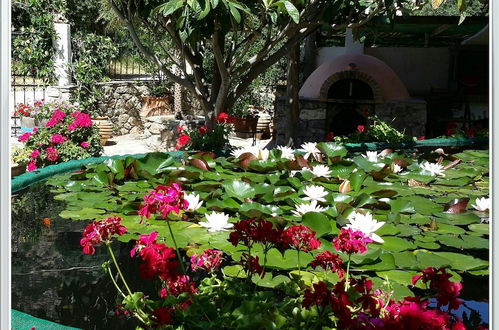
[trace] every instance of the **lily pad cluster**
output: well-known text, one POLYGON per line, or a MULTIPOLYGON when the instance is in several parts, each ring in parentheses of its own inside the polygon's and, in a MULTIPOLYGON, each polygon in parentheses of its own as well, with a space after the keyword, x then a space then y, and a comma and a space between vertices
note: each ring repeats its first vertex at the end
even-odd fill
MULTIPOLYGON (((395 298, 413 294, 408 288, 414 275, 427 267, 447 267, 457 281, 464 272, 477 276, 488 275, 488 259, 489 236, 488 211, 474 209, 478 199, 488 196, 489 183, 488 168, 489 158, 487 150, 469 150, 453 155, 446 154, 442 151, 425 153, 383 151, 379 153, 348 153, 344 147, 331 143, 319 143, 312 149, 294 152, 283 148, 271 150, 239 150, 228 157, 217 157, 211 153, 190 154, 183 160, 176 160, 166 153, 152 153, 141 159, 109 159, 103 163, 90 165, 78 172, 55 176, 48 180, 56 199, 66 201, 66 209, 60 213, 60 217, 76 220, 91 220, 113 215, 121 216, 129 232, 119 238, 123 241, 135 240, 140 234, 159 233, 158 237, 171 247, 171 238, 164 220, 153 216, 142 222, 138 211, 145 195, 158 186, 179 183, 187 194, 199 195, 201 206, 192 212, 182 213, 170 222, 177 244, 183 247, 188 256, 210 249, 219 249, 237 261, 245 250, 228 242, 228 231, 209 232, 203 225, 211 212, 222 212, 229 216, 229 223, 252 217, 264 218, 283 227, 300 224, 310 227, 323 244, 312 254, 303 254, 300 260, 300 277, 311 283, 327 275, 308 267, 314 255, 329 250, 336 252, 330 241, 348 224, 351 213, 371 214, 375 220, 386 223, 375 232, 384 241, 369 243, 367 253, 353 256, 351 269, 354 273, 368 274, 379 284, 387 280, 396 292, 395 298)), ((272 278, 255 279, 260 286, 275 287, 297 274, 296 254, 271 250, 267 255, 266 267, 282 271, 282 275, 272 278)), ((242 276, 237 266, 228 265, 223 270, 227 276, 242 276)))

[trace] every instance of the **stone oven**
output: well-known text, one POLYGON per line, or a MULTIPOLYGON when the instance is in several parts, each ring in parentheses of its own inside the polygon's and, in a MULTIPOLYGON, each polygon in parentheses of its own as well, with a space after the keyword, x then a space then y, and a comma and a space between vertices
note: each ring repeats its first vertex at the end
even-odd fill
MULTIPOLYGON (((424 135, 426 123, 426 105, 424 101, 411 98, 404 84, 392 69, 379 59, 371 56, 360 54, 347 54, 338 57, 322 65, 313 72, 304 83, 299 93, 300 99, 300 113, 298 127, 298 143, 310 141, 323 141, 328 132, 332 132, 336 135, 344 135, 355 131, 358 125, 366 124, 368 116, 376 114, 381 119, 390 123, 398 129, 410 135, 419 136, 424 135)), ((284 136, 288 118, 289 108, 285 97, 278 100, 276 109, 277 123, 277 144, 286 144, 284 136)))

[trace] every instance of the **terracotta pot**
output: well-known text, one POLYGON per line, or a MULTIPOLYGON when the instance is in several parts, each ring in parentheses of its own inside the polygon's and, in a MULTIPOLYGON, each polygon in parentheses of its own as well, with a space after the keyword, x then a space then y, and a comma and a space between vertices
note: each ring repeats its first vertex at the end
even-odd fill
POLYGON ((15 164, 11 164, 11 177, 19 176, 20 175, 26 172, 26 164, 21 164, 13 163, 15 164))
POLYGON ((265 139, 270 137, 270 124, 272 120, 272 118, 269 114, 265 112, 261 112, 259 115, 258 119, 257 128, 258 133, 256 133, 256 139, 265 139))
POLYGON ((109 122, 107 117, 95 117, 91 119, 98 128, 99 128, 99 132, 101 137, 100 139, 101 145, 105 145, 107 142, 107 140, 113 136, 113 125, 109 122))
POLYGON ((154 116, 167 115, 172 113, 173 96, 157 97, 145 96, 147 97, 143 97, 143 105, 140 114, 141 117, 154 116))
POLYGON ((255 118, 236 118, 234 124, 234 130, 235 132, 237 137, 246 138, 253 137, 253 135, 257 128, 258 121, 258 117, 253 117, 255 118))

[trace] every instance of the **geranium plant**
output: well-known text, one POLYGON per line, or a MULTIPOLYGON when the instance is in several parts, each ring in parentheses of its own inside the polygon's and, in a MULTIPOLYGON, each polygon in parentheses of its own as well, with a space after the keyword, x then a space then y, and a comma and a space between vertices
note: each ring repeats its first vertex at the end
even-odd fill
POLYGON ((45 166, 75 159, 80 159, 95 156, 99 156, 103 151, 100 141, 100 137, 98 129, 93 123, 89 115, 68 104, 60 105, 46 105, 44 104, 33 109, 41 109, 37 111, 31 111, 30 114, 49 119, 43 127, 34 128, 32 132, 27 132, 19 136, 18 140, 24 143, 24 147, 13 153, 12 158, 15 162, 27 165, 27 171, 32 171, 45 166), (50 116, 46 115, 50 112, 50 116))
POLYGON ((235 118, 225 113, 220 113, 217 117, 213 124, 213 127, 209 128, 206 126, 202 126, 192 129, 188 129, 183 126, 178 126, 178 134, 179 134, 175 148, 177 150, 192 150, 215 151, 219 151, 227 148, 229 144, 229 137, 233 129, 233 125, 235 118))

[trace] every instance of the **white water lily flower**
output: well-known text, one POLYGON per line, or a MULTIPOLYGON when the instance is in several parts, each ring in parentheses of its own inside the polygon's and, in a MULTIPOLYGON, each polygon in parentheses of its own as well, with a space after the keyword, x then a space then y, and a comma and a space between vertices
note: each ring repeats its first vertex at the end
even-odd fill
POLYGON ((355 212, 353 212, 349 215, 348 219, 351 223, 346 225, 347 228, 350 228, 355 231, 361 231, 367 237, 378 243, 382 243, 385 241, 381 237, 374 233, 378 229, 386 223, 384 222, 379 222, 374 219, 370 213, 363 214, 355 212))
POLYGON ((296 210, 292 210, 293 215, 300 217, 308 212, 322 212, 327 210, 327 208, 321 207, 317 205, 317 201, 313 200, 310 204, 300 204, 296 205, 296 210))
POLYGON ((308 159, 311 155, 317 160, 319 160, 319 155, 320 157, 321 152, 317 147, 317 143, 312 142, 309 142, 302 144, 301 147, 306 153, 304 156, 305 159, 308 159))
POLYGON ((311 173, 315 175, 317 177, 323 177, 327 178, 331 177, 331 171, 328 166, 324 165, 315 165, 317 166, 313 166, 311 173))
POLYGON ((185 210, 189 212, 193 212, 195 211, 201 207, 203 203, 203 201, 200 201, 200 199, 199 195, 198 195, 194 193, 190 194, 184 194, 184 198, 188 203, 188 208, 185 210))
POLYGON ((489 210, 490 208, 490 198, 484 197, 482 198, 477 198, 475 202, 476 205, 472 205, 472 207, 476 209, 477 211, 484 212, 489 210))
POLYGON ((403 169, 402 167, 396 164, 393 164, 393 173, 398 173, 402 171, 403 169))
POLYGON ((208 232, 226 231, 228 229, 232 228, 233 224, 232 223, 228 223, 229 215, 228 215, 224 213, 219 213, 214 211, 210 214, 206 213, 205 216, 207 221, 205 222, 199 222, 199 226, 200 225, 208 229, 208 232))
POLYGON ((267 149, 261 149, 256 146, 252 146, 248 147, 243 147, 236 149, 231 152, 231 155, 236 158, 239 158, 242 154, 246 153, 250 153, 254 155, 258 160, 268 160, 269 156, 269 150, 267 149))
POLYGON ((277 146, 277 149, 281 151, 281 157, 285 159, 294 160, 295 158, 294 154, 294 150, 292 148, 285 146, 277 146))
POLYGON ((441 176, 445 176, 444 172, 445 170, 443 166, 439 164, 435 163, 424 162, 424 163, 420 165, 421 168, 426 171, 430 172, 432 176, 436 176, 440 175, 441 176))
POLYGON ((315 185, 311 185, 306 187, 303 191, 303 193, 307 196, 302 199, 306 200, 322 202, 326 201, 324 197, 329 193, 325 191, 324 187, 315 185))
POLYGON ((377 151, 366 151, 366 155, 362 154, 362 157, 367 158, 368 161, 372 162, 376 162, 378 161, 378 157, 383 157, 380 155, 378 155, 377 151))

